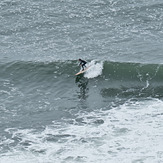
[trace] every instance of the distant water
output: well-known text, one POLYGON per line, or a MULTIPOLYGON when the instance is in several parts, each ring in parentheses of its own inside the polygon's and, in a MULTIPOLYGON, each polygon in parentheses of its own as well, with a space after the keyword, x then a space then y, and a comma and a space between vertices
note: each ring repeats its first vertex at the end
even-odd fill
POLYGON ((80 1, 74 0, 1 0, 0 5, 0 122, 0 163, 65 163, 69 162, 74 163, 80 162, 111 163, 159 163, 163 162, 163 146, 162 148, 163 137, 163 68, 163 0, 84 0, 80 1), (78 57, 87 60, 90 67, 86 73, 75 77, 75 75, 80 69, 78 65, 78 57))

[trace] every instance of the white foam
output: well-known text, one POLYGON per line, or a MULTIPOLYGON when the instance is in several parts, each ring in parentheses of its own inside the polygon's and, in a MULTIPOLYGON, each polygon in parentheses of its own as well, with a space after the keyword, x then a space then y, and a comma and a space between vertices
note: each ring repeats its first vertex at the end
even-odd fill
POLYGON ((97 63, 99 62, 95 62, 94 60, 92 61, 87 65, 91 67, 86 71, 86 74, 85 72, 84 77, 90 78, 94 78, 102 74, 103 66, 103 62, 97 63))
MULTIPOLYGON (((162 113, 163 103, 161 100, 153 99, 146 99, 146 100, 138 101, 130 100, 123 104, 117 107, 114 107, 110 110, 105 108, 105 110, 101 109, 95 110, 91 112, 82 112, 78 113, 78 118, 80 122, 74 119, 74 123, 69 123, 59 122, 45 128, 44 130, 40 131, 20 129, 10 129, 6 131, 13 135, 12 137, 12 141, 17 137, 20 142, 16 145, 10 148, 10 151, 1 155, 1 162, 9 163, 16 162, 30 163, 31 162, 41 163, 46 162, 70 162, 74 163, 79 162, 107 162, 111 163, 120 162, 124 163, 129 162, 141 162, 145 163, 154 162, 163 162, 163 156, 162 140, 163 136, 163 122, 162 113), (22 144, 29 141, 30 145, 24 145, 22 144)), ((8 146, 13 142, 6 140, 8 146)))

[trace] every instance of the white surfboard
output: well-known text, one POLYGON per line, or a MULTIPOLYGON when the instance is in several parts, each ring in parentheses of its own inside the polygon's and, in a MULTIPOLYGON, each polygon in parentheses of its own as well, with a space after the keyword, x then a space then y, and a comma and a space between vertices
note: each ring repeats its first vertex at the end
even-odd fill
POLYGON ((90 66, 84 69, 85 70, 80 71, 74 75, 78 75, 81 74, 85 72, 89 69, 90 66))

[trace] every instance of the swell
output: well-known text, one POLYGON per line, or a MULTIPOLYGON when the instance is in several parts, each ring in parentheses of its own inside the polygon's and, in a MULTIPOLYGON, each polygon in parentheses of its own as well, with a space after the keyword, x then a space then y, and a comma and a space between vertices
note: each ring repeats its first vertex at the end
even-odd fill
POLYGON ((138 98, 151 97, 158 98, 162 98, 163 96, 163 83, 162 85, 163 77, 163 65, 157 64, 148 64, 132 63, 128 63, 108 62, 107 61, 104 63, 103 74, 103 78, 104 80, 108 80, 108 86, 101 89, 101 93, 103 97, 111 97, 130 98, 134 97, 138 98))
POLYGON ((163 79, 163 65, 159 64, 151 64, 129 63, 125 63, 105 61, 102 63, 103 69, 101 75, 97 77, 92 79, 84 80, 81 78, 85 78, 84 75, 77 77, 73 74, 78 73, 79 69, 77 61, 70 61, 62 62, 64 61, 50 62, 33 62, 15 61, 17 62, 4 63, 0 63, 0 72, 1 80, 5 79, 10 80, 16 85, 22 85, 24 86, 28 84, 31 88, 40 85, 45 85, 48 87, 53 84, 53 88, 48 88, 50 89, 57 90, 61 88, 61 86, 67 85, 71 87, 76 87, 75 83, 82 83, 82 81, 89 81, 89 87, 93 86, 95 81, 98 90, 99 88, 103 97, 114 96, 118 96, 125 97, 133 95, 140 97, 147 97, 151 96, 156 97, 163 97, 163 87, 162 83, 163 79))
POLYGON ((127 63, 109 62, 105 62, 104 65, 103 74, 105 77, 109 77, 116 80, 126 80, 126 81, 130 80, 141 81, 154 80, 158 82, 162 82, 163 76, 163 65, 157 64, 149 64, 131 63, 127 63))
MULTIPOLYGON (((59 77, 66 75, 71 76, 72 78, 76 77, 73 75, 80 70, 79 66, 77 61, 68 61, 46 62, 30 62, 20 61, 16 61, 14 62, 4 63, 0 63, 0 70, 1 78, 5 77, 16 76, 14 77, 18 76, 20 77, 27 76, 31 77, 34 75, 41 76, 41 75, 46 77, 50 76, 54 76, 59 77)), ((135 81, 151 81, 162 82, 163 76, 163 65, 161 64, 151 64, 129 63, 125 63, 115 62, 105 61, 102 63, 101 61, 103 68, 102 75, 97 79, 99 80, 108 79, 126 81, 130 81, 128 80, 135 81)))
POLYGON ((16 62, 2 63, 0 65, 0 70, 1 78, 12 77, 10 78, 14 78, 21 77, 19 78, 27 77, 31 78, 35 76, 37 81, 37 78, 41 77, 45 78, 55 76, 56 78, 59 77, 64 74, 70 74, 72 70, 75 70, 72 67, 74 66, 68 62, 36 62, 14 61, 16 62))

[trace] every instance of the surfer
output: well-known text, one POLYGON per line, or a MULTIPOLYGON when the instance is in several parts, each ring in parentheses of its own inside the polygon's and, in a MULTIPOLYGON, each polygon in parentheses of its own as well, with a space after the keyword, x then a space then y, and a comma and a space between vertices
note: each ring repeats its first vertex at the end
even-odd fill
POLYGON ((84 69, 85 67, 86 69, 86 64, 87 62, 81 59, 79 59, 79 63, 80 61, 79 66, 83 67, 82 68, 82 72, 84 69))

